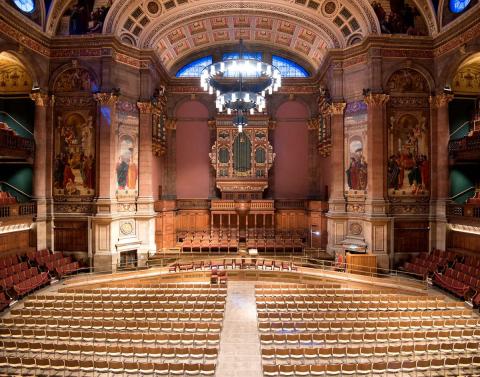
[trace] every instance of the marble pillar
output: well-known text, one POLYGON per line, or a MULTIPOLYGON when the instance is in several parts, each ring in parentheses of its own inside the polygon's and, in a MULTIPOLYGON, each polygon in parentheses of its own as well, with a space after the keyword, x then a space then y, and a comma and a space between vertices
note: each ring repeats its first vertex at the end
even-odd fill
POLYGON ((34 135, 35 143, 34 171, 33 194, 37 209, 35 218, 36 240, 37 251, 47 248, 54 250, 53 220, 52 211, 53 207, 52 198, 52 180, 52 167, 51 158, 53 146, 52 131, 52 113, 54 97, 44 93, 36 92, 29 95, 35 103, 34 135))
POLYGON ((386 199, 387 171, 386 163, 387 159, 387 138, 386 115, 386 105, 390 97, 385 94, 370 94, 364 97, 364 101, 367 105, 368 113, 367 140, 367 165, 368 169, 367 188, 365 207, 364 235, 368 253, 376 254, 378 266, 387 269, 390 267, 392 257, 390 246, 392 221, 388 214, 388 207, 386 199))
POLYGON ((94 97, 97 102, 97 174, 97 181, 96 214, 92 218, 92 244, 93 264, 96 271, 115 271, 118 263, 118 254, 116 248, 116 243, 119 237, 119 228, 116 219, 116 185, 115 181, 116 177, 115 150, 115 135, 117 130, 116 113, 116 106, 118 99, 118 94, 105 92, 95 94, 94 97))
POLYGON ((446 206, 449 200, 449 173, 448 154, 449 132, 449 119, 448 104, 453 99, 453 95, 446 94, 441 94, 430 97, 431 133, 431 188, 430 211, 430 247, 445 250, 446 246, 447 219, 446 214, 446 206))
POLYGON ((329 210, 327 215, 328 219, 328 240, 327 251, 332 254, 343 253, 343 247, 341 244, 347 233, 346 227, 347 221, 345 210, 344 182, 344 111, 346 104, 343 102, 335 102, 330 105, 328 109, 331 119, 331 135, 332 139, 331 158, 331 168, 333 172, 330 189, 329 210))
POLYGON ((154 108, 150 101, 146 102, 138 102, 137 106, 139 110, 139 174, 138 178, 139 182, 139 192, 137 200, 137 212, 135 216, 138 234, 137 236, 141 243, 140 248, 137 253, 138 261, 138 266, 144 266, 149 255, 155 254, 157 248, 155 242, 155 222, 154 199, 154 190, 152 178, 153 158, 152 140, 153 136, 153 114, 154 108))

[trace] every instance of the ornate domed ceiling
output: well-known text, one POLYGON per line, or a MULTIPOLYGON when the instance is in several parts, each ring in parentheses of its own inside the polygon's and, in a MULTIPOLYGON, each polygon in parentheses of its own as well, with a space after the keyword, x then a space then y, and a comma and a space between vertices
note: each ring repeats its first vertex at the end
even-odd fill
MULTIPOLYGON (((238 0, 114 0, 102 25, 104 34, 116 34, 122 42, 139 48, 152 49, 157 52, 165 68, 171 72, 188 56, 219 47, 237 44, 239 39, 243 39, 246 45, 264 46, 276 49, 307 63, 313 71, 318 70, 328 48, 343 48, 361 41, 366 35, 381 34, 381 29, 377 16, 369 0, 270 0, 264 1, 238 0)), ((46 31, 52 35, 56 34, 62 22, 62 15, 66 13, 73 2, 54 0, 49 15, 46 31)), ((407 0, 416 3, 430 35, 436 34, 436 24, 434 12, 430 1, 422 0, 407 0)))

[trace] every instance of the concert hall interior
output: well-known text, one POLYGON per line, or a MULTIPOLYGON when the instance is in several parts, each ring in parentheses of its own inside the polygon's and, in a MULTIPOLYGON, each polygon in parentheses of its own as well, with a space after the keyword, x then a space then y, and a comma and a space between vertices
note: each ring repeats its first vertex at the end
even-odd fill
POLYGON ((480 0, 1 0, 0 5, 0 376, 199 376, 236 377, 355 376, 480 376, 480 0))

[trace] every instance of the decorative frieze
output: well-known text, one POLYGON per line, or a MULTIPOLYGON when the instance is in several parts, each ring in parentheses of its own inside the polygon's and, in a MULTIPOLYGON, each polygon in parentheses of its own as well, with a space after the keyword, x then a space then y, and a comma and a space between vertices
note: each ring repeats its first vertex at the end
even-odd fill
POLYGON ((429 102, 431 106, 431 107, 436 109, 447 106, 449 102, 453 100, 454 96, 450 94, 440 94, 438 95, 429 97, 429 102))
POLYGON ((117 103, 119 96, 119 94, 115 92, 101 92, 93 94, 94 99, 102 106, 113 106, 117 103))
POLYGON ((49 96, 49 95, 45 93, 36 92, 30 94, 30 98, 35 102, 35 106, 40 107, 47 107, 53 105, 54 101, 54 96, 49 96))

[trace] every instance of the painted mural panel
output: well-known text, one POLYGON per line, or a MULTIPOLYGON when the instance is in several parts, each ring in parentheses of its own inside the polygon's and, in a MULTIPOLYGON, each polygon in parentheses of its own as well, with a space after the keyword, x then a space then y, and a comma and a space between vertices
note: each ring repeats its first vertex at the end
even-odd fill
POLYGON ((127 103, 120 103, 118 112, 117 113, 118 129, 116 145, 116 171, 117 197, 135 197, 138 192, 138 149, 139 119, 138 114, 134 105, 127 103))
POLYGON ((429 145, 429 129, 427 119, 428 115, 424 109, 407 111, 403 110, 395 110, 390 113, 389 124, 389 143, 388 147, 389 153, 387 182, 388 188, 388 192, 390 196, 429 196, 430 176, 429 145))
POLYGON ((345 181, 345 190, 352 194, 365 192, 367 188, 367 164, 366 160, 367 156, 366 146, 367 130, 367 105, 362 101, 347 104, 345 112, 345 118, 344 122, 345 126, 345 158, 344 162, 346 178, 345 181))
POLYGON ((53 181, 54 187, 54 195, 59 196, 93 196, 95 191, 95 133, 93 125, 93 113, 88 110, 78 110, 76 111, 65 111, 59 114, 57 118, 55 137, 55 150, 54 173, 53 181))

